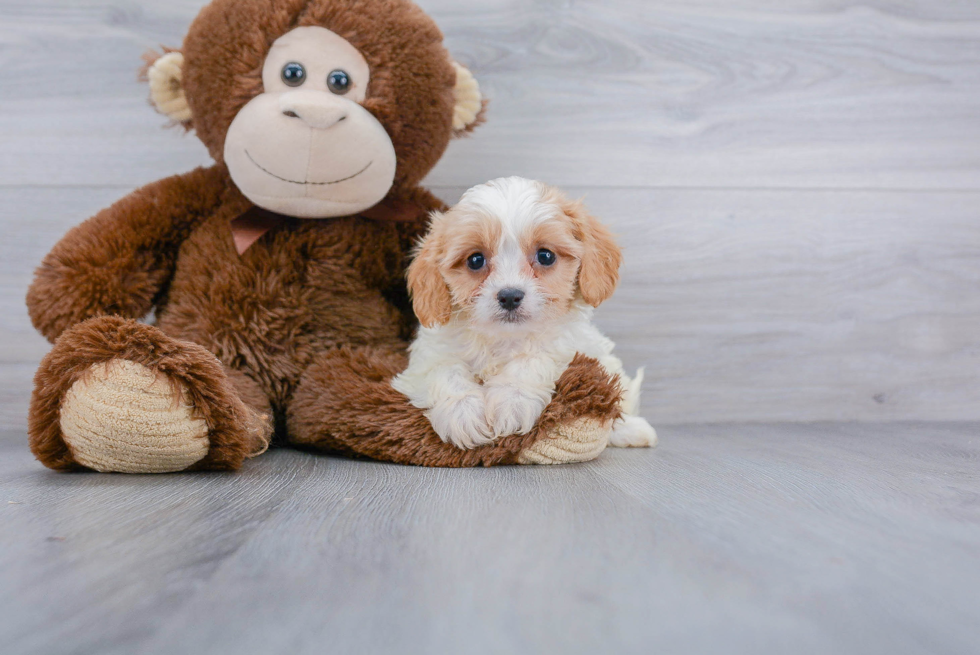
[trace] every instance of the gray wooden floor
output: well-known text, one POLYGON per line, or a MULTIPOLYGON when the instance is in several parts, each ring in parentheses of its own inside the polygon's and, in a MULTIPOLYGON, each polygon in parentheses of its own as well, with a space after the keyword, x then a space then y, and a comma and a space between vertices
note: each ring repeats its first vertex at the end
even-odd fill
POLYGON ((62 475, 44 470, 13 440, 0 445, 0 652, 15 653, 857 653, 977 653, 980 642, 980 424, 841 425, 817 424, 665 428, 657 451, 608 451, 596 462, 576 467, 424 470, 279 451, 249 463, 239 475, 114 476, 62 475))
POLYGON ((144 477, 53 474, 35 463, 26 449, 26 411, 34 370, 49 346, 32 330, 22 301, 34 267, 65 230, 142 184, 209 162, 195 137, 164 128, 134 76, 146 48, 178 44, 204 0, 0 0, 0 653, 547 653, 978 653, 980 644, 980 2, 961 0, 422 0, 445 31, 451 52, 474 71, 492 101, 488 124, 452 148, 426 182, 450 202, 469 186, 501 175, 520 174, 557 184, 580 196, 620 234, 627 254, 621 290, 597 315, 629 366, 647 366, 644 412, 660 429, 662 446, 653 452, 607 452, 593 464, 559 469, 421 470, 278 451, 251 462, 241 474, 144 477))

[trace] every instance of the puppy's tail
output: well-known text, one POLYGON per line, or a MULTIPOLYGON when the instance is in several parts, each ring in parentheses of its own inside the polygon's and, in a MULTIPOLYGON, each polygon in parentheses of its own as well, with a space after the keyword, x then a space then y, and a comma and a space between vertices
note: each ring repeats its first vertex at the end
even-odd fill
POLYGON ((632 380, 624 375, 622 380, 624 391, 622 406, 623 414, 635 416, 639 414, 640 406, 640 393, 644 376, 644 368, 639 368, 632 380))

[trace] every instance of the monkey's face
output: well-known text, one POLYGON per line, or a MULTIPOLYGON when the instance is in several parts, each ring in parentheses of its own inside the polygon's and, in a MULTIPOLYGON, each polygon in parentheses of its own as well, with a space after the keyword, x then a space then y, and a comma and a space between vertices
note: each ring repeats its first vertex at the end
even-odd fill
POLYGON ((263 92, 249 101, 237 114, 229 127, 224 146, 224 159, 234 182, 248 199, 264 209, 301 218, 322 218, 351 215, 367 209, 382 201, 393 185, 397 164, 395 148, 383 125, 361 105, 366 98, 371 69, 362 54, 344 38, 321 26, 297 27, 276 40, 265 60, 262 73, 263 92))
POLYGON ((147 75, 154 107, 174 121, 194 130, 218 164, 225 164, 236 187, 256 205, 275 212, 303 218, 330 218, 359 214, 388 198, 395 199, 416 187, 442 156, 451 138, 469 132, 483 120, 484 99, 472 74, 450 58, 437 25, 411 0, 209 0, 193 23, 181 48, 148 59, 147 75))

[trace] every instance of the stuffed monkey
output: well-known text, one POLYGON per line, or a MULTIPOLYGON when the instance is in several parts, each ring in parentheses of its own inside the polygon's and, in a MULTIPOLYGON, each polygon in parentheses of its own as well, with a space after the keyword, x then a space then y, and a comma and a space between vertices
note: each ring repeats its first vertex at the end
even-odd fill
POLYGON ((418 184, 442 156, 451 138, 481 123, 485 107, 473 76, 449 57, 436 24, 409 0, 213 0, 193 22, 182 48, 151 59, 147 72, 154 106, 201 139, 217 164, 147 185, 71 230, 42 261, 26 299, 34 326, 55 345, 37 371, 29 418, 30 447, 41 462, 54 469, 136 473, 238 469, 246 458, 262 453, 272 443, 414 465, 457 466, 575 462, 594 458, 604 449, 621 391, 595 361, 578 357, 558 383, 553 400, 532 432, 466 451, 438 439, 423 413, 390 387, 390 379, 406 365, 406 347, 416 325, 404 283, 405 262, 430 213, 444 205, 418 184), (140 321, 153 311, 154 325, 140 321))

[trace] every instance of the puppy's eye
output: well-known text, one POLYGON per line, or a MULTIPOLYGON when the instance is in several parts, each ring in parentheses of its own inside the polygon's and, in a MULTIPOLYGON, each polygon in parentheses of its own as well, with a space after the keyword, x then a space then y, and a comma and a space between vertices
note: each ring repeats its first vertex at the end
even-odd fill
POLYGON ((481 253, 474 253, 467 258, 466 262, 469 269, 473 271, 480 271, 485 265, 486 261, 484 255, 481 253))
POLYGON ((550 266, 554 264, 557 258, 553 252, 543 248, 538 250, 536 257, 538 263, 543 266, 550 266))
POLYGON ((349 75, 345 71, 337 69, 331 72, 328 76, 327 83, 331 92, 338 95, 344 95, 350 90, 351 82, 349 75))
POLYGON ((282 81, 288 86, 295 87, 301 86, 306 81, 306 70, 302 64, 296 62, 292 62, 286 64, 283 68, 281 74, 282 81))

